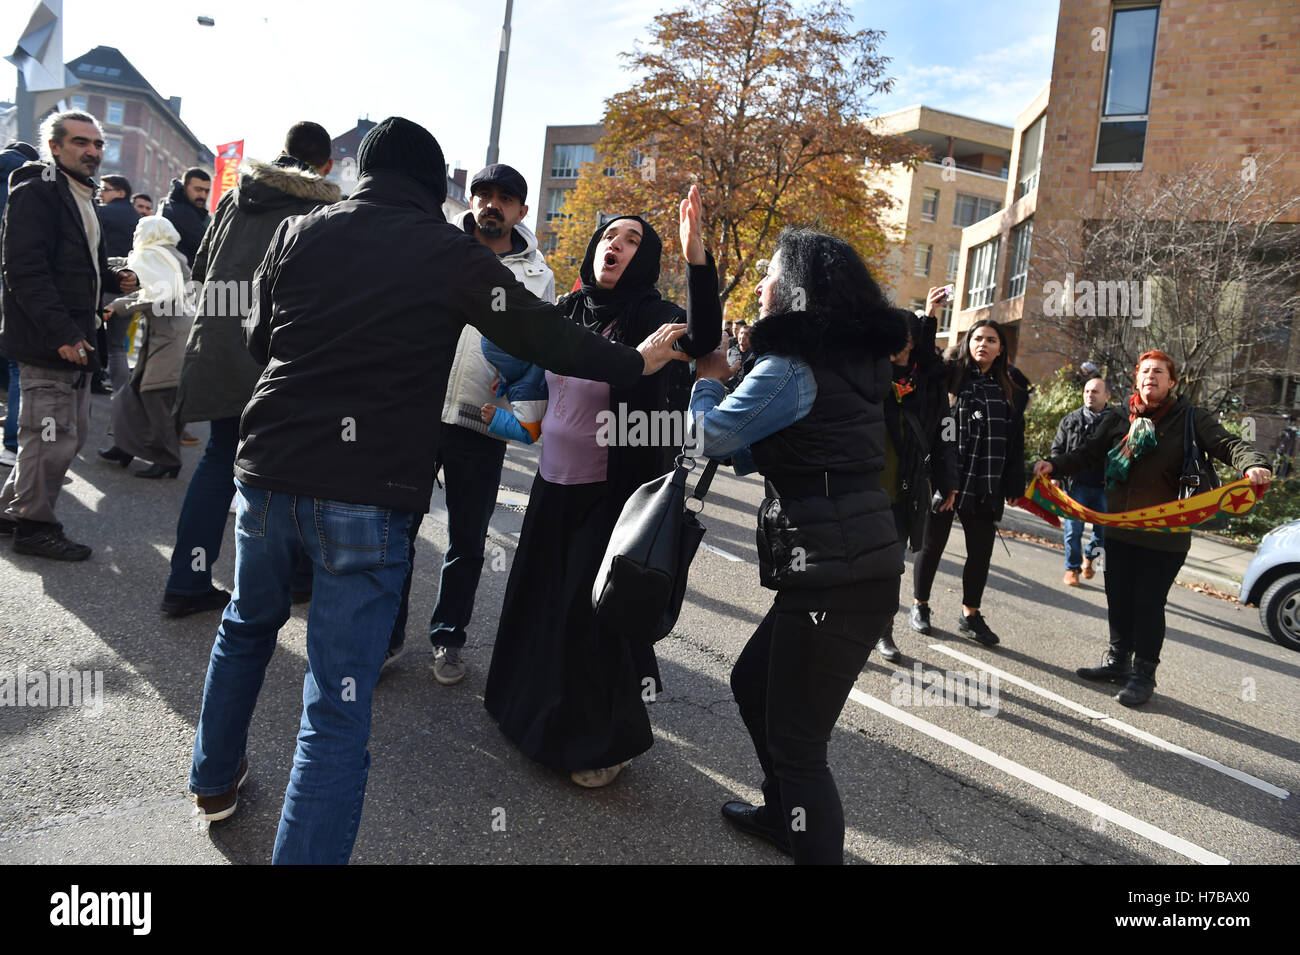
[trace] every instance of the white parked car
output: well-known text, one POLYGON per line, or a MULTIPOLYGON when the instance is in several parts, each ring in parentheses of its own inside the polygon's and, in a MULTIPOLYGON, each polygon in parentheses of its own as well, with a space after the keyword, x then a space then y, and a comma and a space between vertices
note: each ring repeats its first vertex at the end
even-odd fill
POLYGON ((1241 604, 1257 604, 1262 624, 1273 640, 1290 649, 1300 651, 1300 519, 1279 526, 1268 533, 1261 541, 1242 582, 1238 600, 1241 604))

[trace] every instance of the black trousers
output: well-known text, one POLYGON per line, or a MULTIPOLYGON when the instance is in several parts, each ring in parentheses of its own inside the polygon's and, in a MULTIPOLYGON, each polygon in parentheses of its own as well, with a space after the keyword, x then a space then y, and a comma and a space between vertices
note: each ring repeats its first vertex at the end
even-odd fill
POLYGON ((1137 658, 1157 665, 1165 636, 1165 606, 1169 592, 1187 556, 1186 552, 1161 551, 1115 539, 1114 534, 1106 537, 1103 568, 1111 643, 1124 652, 1132 650, 1137 658))
POLYGON ((729 681, 763 771, 764 816, 789 830, 795 861, 800 864, 841 864, 843 860, 844 819, 839 795, 827 763, 827 745, 837 719, 881 629, 892 618, 893 610, 864 613, 827 612, 816 616, 805 610, 782 610, 773 605, 738 658, 729 681))
MULTIPOLYGON (((996 531, 992 513, 976 513, 967 512, 959 514, 964 532, 967 556, 962 575, 963 589, 962 604, 969 607, 979 608, 988 576, 996 531)), ((951 510, 938 513, 930 513, 927 517, 922 547, 914 562, 914 598, 921 602, 928 602, 936 573, 950 534, 955 512, 951 510)))

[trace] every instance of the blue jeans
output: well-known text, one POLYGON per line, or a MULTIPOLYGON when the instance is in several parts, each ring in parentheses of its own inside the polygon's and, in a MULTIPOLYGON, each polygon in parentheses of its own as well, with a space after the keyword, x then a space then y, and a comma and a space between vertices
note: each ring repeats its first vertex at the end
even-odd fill
POLYGON ((18 363, 12 360, 7 360, 8 377, 7 412, 4 424, 3 445, 7 449, 17 452, 18 448, 18 415, 20 400, 20 375, 18 363))
MULTIPOLYGON (((166 592, 173 594, 194 596, 207 593, 212 588, 212 567, 220 555, 231 503, 235 493, 234 463, 239 440, 239 417, 210 421, 210 436, 203 455, 190 481, 179 517, 166 592)), ((296 592, 312 590, 310 563, 304 558, 295 575, 292 589, 296 592)))
POLYGON ((215 796, 231 789, 246 749, 249 725, 279 630, 290 614, 290 586, 300 554, 306 552, 315 569, 315 587, 307 628, 307 669, 303 689, 303 708, 293 765, 274 848, 273 862, 283 864, 346 864, 356 838, 368 775, 371 702, 407 572, 407 530, 413 515, 406 512, 269 491, 235 482, 238 493, 235 588, 219 627, 210 658, 189 783, 192 793, 215 796))
MULTIPOLYGON (((434 646, 463 647, 466 642, 466 629, 472 617, 476 593, 484 561, 484 547, 490 520, 494 511, 506 447, 504 441, 457 426, 444 423, 441 428, 438 456, 442 469, 448 516, 449 545, 442 563, 437 602, 429 623, 429 637, 434 646)), ((394 649, 404 643, 410 585, 409 578, 404 587, 402 604, 390 643, 394 649)), ((420 521, 418 516, 411 528, 409 554, 413 574, 415 543, 420 521)))
MULTIPOLYGON (((1065 562, 1067 570, 1079 571, 1082 567, 1081 546, 1084 529, 1084 521, 1065 519, 1064 524, 1065 562)), ((1106 508, 1105 494, 1103 488, 1075 483, 1069 491, 1070 496, 1081 505, 1100 512, 1105 512, 1106 508)), ((1094 524, 1091 538, 1083 554, 1088 560, 1093 560, 1104 546, 1104 535, 1102 529, 1094 524)))

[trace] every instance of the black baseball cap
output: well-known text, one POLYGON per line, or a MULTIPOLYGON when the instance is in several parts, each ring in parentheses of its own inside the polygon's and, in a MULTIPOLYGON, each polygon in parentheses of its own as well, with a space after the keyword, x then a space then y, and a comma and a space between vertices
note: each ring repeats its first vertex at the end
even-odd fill
POLYGON ((469 191, 472 196, 476 187, 481 184, 495 184, 503 190, 517 196, 521 204, 525 203, 527 198, 527 185, 522 175, 514 168, 506 164, 494 163, 483 168, 474 175, 470 182, 469 191))

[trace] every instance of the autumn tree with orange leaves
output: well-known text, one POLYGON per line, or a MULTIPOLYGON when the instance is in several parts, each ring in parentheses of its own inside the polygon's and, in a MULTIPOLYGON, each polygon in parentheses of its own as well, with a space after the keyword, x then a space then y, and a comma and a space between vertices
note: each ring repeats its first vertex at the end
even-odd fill
POLYGON ((882 262, 886 241, 879 217, 892 200, 864 182, 864 166, 913 165, 922 158, 919 147, 903 137, 877 135, 867 124, 869 97, 892 88, 884 70, 889 60, 876 51, 883 34, 875 30, 851 31, 851 18, 842 1, 826 0, 797 10, 788 0, 695 0, 688 6, 655 16, 648 41, 623 56, 637 80, 627 89, 607 98, 596 162, 584 166, 557 222, 558 247, 550 257, 559 289, 571 288, 587 243, 602 215, 637 212, 653 223, 665 244, 661 290, 668 297, 684 302, 684 269, 676 241, 677 207, 691 185, 698 183, 704 195, 706 243, 717 261, 722 299, 740 293, 727 317, 756 314, 752 285, 758 280, 758 262, 770 255, 779 231, 786 225, 811 226, 849 241, 869 264, 882 262))

